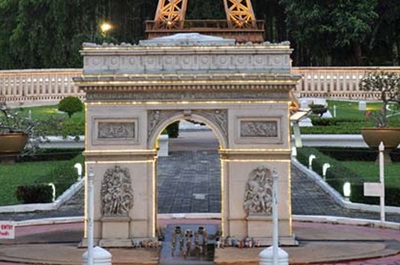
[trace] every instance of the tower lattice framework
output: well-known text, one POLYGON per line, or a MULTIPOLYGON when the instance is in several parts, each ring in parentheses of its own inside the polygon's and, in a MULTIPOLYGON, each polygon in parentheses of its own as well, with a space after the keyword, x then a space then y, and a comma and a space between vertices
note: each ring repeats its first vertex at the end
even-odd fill
MULTIPOLYGON (((156 27, 160 29, 179 29, 183 27, 183 23, 185 20, 185 16, 188 0, 159 0, 157 10, 155 17, 156 27)), ((228 27, 233 28, 251 28, 255 27, 256 20, 252 6, 250 0, 224 0, 224 6, 228 24, 228 27)))

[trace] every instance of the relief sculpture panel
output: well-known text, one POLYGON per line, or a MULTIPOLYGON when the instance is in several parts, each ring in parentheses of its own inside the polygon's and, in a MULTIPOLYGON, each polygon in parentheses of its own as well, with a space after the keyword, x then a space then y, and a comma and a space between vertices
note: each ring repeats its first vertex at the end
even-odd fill
POLYGON ((271 171, 265 167, 258 167, 252 171, 249 175, 248 181, 246 182, 244 200, 243 206, 245 211, 246 211, 247 215, 257 215, 261 214, 266 215, 272 215, 272 188, 273 180, 271 171))
POLYGON ((240 124, 240 137, 278 137, 278 128, 277 121, 241 121, 240 124))
POLYGON ((98 125, 98 138, 101 139, 111 139, 115 138, 120 139, 135 138, 135 123, 133 122, 99 122, 98 125))
POLYGON ((113 216, 117 217, 129 215, 129 211, 133 208, 134 202, 133 192, 129 170, 129 169, 118 166, 115 166, 106 170, 101 186, 102 210, 103 216, 113 216))

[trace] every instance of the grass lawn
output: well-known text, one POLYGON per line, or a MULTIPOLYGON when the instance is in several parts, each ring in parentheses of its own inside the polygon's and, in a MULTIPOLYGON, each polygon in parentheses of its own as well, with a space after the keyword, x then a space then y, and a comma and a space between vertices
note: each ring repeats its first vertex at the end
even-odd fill
MULTIPOLYGON (((341 161, 342 165, 346 167, 358 175, 363 177, 366 182, 379 182, 379 167, 377 163, 373 162, 351 161, 341 161)), ((384 165, 385 182, 385 186, 400 188, 400 163, 392 163, 384 165)))
MULTIPOLYGON (((301 134, 360 134, 361 127, 374 127, 375 125, 372 120, 367 120, 365 116, 366 112, 358 110, 358 101, 349 101, 327 100, 329 112, 333 115, 334 113, 334 106, 336 106, 336 117, 331 119, 322 119, 315 115, 310 116, 313 122, 314 126, 310 127, 301 127, 301 134)), ((391 104, 388 113, 388 126, 400 126, 400 111, 396 109, 397 104, 391 104)), ((378 111, 381 109, 382 103, 378 102, 367 102, 367 110, 372 111, 378 111)))
MULTIPOLYGON (((0 165, 0 179, 2 184, 2 188, 0 190, 0 205, 10 205, 19 204, 15 194, 18 186, 23 185, 28 185, 33 184, 37 182, 43 184, 46 180, 46 176, 54 169, 61 166, 65 165, 67 161, 48 161, 44 162, 22 162, 12 165, 0 165)), ((52 180, 48 180, 49 183, 52 180)))

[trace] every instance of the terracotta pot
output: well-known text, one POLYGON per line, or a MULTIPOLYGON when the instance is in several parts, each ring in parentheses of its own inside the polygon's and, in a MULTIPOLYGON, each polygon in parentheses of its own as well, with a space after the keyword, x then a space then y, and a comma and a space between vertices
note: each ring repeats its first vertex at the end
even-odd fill
POLYGON ((0 161, 3 163, 13 163, 15 160, 16 156, 18 156, 23 150, 28 140, 28 134, 21 132, 14 132, 12 133, 1 133, 0 136, 0 161))
POLYGON ((381 141, 382 141, 384 145, 386 150, 389 150, 397 148, 397 147, 400 143, 400 127, 377 128, 379 127, 371 128, 373 127, 369 128, 363 128, 361 129, 361 133, 363 137, 365 142, 367 143, 370 148, 376 149, 378 148, 381 141))

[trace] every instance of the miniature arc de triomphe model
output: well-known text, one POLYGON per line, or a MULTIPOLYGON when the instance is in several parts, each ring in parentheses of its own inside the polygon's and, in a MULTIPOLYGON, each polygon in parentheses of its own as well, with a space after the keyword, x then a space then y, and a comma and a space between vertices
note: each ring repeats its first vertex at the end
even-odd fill
POLYGON ((223 236, 233 236, 237 238, 251 237, 265 244, 271 244, 272 232, 272 174, 274 170, 279 176, 278 206, 279 210, 279 232, 281 244, 291 245, 296 243, 292 230, 291 209, 291 192, 290 91, 294 89, 299 78, 291 74, 290 43, 235 44, 235 40, 193 34, 181 34, 142 41, 138 44, 105 45, 85 44, 81 53, 84 57, 83 75, 74 79, 76 83, 86 94, 86 140, 85 147, 86 169, 92 168, 94 175, 94 235, 96 244, 107 247, 128 247, 138 240, 150 240, 155 238, 157 226, 157 140, 165 127, 176 120, 193 120, 207 124, 218 138, 221 168, 221 225, 223 236))

